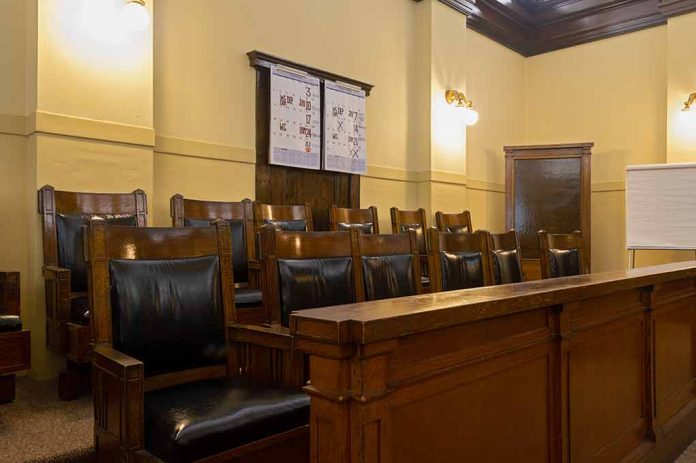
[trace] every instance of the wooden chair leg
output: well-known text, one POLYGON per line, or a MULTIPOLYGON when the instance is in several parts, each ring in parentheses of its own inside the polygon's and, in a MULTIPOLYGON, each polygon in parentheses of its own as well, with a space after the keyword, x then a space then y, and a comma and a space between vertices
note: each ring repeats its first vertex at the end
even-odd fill
POLYGON ((91 389, 90 364, 78 364, 68 360, 66 370, 59 373, 58 384, 58 394, 60 399, 68 401, 73 400, 82 395, 89 393, 91 389))
POLYGON ((0 376, 0 404, 3 404, 13 402, 15 399, 15 374, 9 374, 0 376))

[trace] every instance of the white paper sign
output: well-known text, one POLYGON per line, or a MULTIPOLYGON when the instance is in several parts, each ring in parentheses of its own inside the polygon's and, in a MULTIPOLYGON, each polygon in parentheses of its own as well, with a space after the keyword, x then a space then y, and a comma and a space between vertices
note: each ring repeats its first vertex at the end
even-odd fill
POLYGON ((365 92, 361 89, 357 89, 326 81, 325 85, 324 104, 324 165, 326 170, 358 174, 365 174, 367 170, 365 98, 365 92))
POLYGON ((271 103, 270 126, 270 145, 269 160, 270 164, 312 169, 319 169, 321 160, 320 147, 320 86, 319 79, 274 66, 271 67, 271 103))

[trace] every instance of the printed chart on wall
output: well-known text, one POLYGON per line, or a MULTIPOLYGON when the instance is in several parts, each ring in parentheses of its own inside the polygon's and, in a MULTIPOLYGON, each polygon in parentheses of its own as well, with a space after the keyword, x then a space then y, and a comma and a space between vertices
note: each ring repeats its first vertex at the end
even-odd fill
POLYGON ((319 79, 284 67, 272 66, 271 71, 271 102, 270 145, 269 160, 270 164, 312 169, 319 169, 321 160, 320 116, 321 117, 320 83, 319 79))
POLYGON ((324 96, 324 166, 326 170, 358 174, 365 174, 367 169, 366 132, 365 99, 365 92, 361 89, 345 84, 326 81, 324 96))

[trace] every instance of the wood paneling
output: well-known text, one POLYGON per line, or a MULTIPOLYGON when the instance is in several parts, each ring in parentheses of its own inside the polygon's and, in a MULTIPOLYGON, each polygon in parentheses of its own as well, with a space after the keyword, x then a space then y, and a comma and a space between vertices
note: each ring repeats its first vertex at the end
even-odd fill
POLYGON ((467 16, 467 27, 480 33, 525 56, 531 56, 580 44, 666 24, 668 18, 696 11, 696 0, 517 0, 506 2, 495 0, 439 0, 467 16))
POLYGON ((669 461, 696 436, 696 407, 694 385, 696 378, 696 264, 682 263, 638 269, 441 293, 297 312, 290 321, 297 346, 310 355, 310 384, 304 388, 311 397, 311 462, 453 462, 468 461, 506 462, 513 461, 560 462, 669 461))
POLYGON ((287 66, 303 71, 320 78, 321 91, 323 95, 324 80, 341 81, 360 87, 369 95, 374 86, 366 83, 257 51, 248 52, 250 63, 256 71, 256 201, 276 205, 296 205, 309 203, 312 207, 312 214, 316 231, 329 230, 330 226, 328 211, 332 205, 349 208, 360 208, 360 176, 343 173, 269 165, 270 121, 270 65, 275 64, 287 66))

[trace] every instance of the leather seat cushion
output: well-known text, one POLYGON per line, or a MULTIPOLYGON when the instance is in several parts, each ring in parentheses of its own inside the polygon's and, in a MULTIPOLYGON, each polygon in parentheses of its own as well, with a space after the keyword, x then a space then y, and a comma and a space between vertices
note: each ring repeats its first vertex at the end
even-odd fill
POLYGON ((13 332, 22 330, 22 323, 20 317, 15 315, 0 315, 0 332, 13 332))
POLYGON ((278 229, 285 231, 307 231, 307 223, 305 219, 299 220, 275 220, 265 219, 264 223, 272 226, 278 229))
POLYGON ((480 252, 441 252, 440 257, 443 291, 480 287, 484 285, 483 272, 482 257, 480 252))
POLYGON ((403 233, 407 232, 410 230, 414 230, 416 234, 416 238, 418 246, 419 253, 424 254, 427 252, 427 249, 424 230, 422 224, 418 223, 412 224, 400 224, 400 232, 403 233))
POLYGON ((549 249, 549 255, 550 273, 552 278, 559 277, 581 275, 579 255, 579 250, 576 248, 567 250, 555 249, 549 249))
POLYGON ((224 363, 226 359, 225 326, 221 294, 218 255, 192 258, 160 260, 113 260, 109 261, 111 284, 111 299, 113 342, 116 349, 143 362, 146 376, 224 363))
POLYGON ((257 307, 262 305, 262 291, 258 289, 248 288, 236 288, 235 291, 235 305, 237 309, 242 308, 257 307))
POLYGON ((81 296, 83 297, 73 298, 70 301, 71 316, 70 321, 77 324, 86 326, 89 325, 90 319, 90 314, 88 296, 81 296))
POLYGON ((374 228, 373 223, 338 223, 338 231, 348 231, 352 229, 358 229, 361 233, 366 234, 374 234, 374 228))
POLYGON ((76 292, 87 292, 87 265, 84 258, 83 239, 83 229, 90 219, 94 217, 100 217, 105 219, 109 225, 136 226, 137 222, 136 216, 132 215, 105 215, 101 216, 93 215, 72 215, 56 214, 56 224, 59 267, 71 269, 71 291, 76 292))
POLYGON ((446 228, 449 233, 462 234, 466 234, 471 233, 467 225, 461 224, 451 224, 446 226, 446 228))
POLYGON ((166 462, 188 462, 214 455, 286 431, 309 424, 309 397, 300 391, 252 387, 247 386, 234 379, 222 378, 180 385, 145 393, 145 446, 148 451, 166 462))
POLYGON ((353 267, 353 260, 349 257, 338 257, 336 258, 308 259, 278 259, 281 306, 281 322, 284 326, 288 326, 291 311, 351 303, 355 302, 353 267))
POLYGON ((363 270, 366 300, 376 300, 399 297, 414 295, 416 292, 411 255, 392 255, 388 256, 375 256, 371 257, 365 256, 362 257, 363 270))
POLYGON ((516 250, 493 250, 493 261, 494 281, 496 285, 521 282, 523 279, 518 257, 516 250))
MULTIPOLYGON (((248 260, 245 223, 241 220, 227 220, 230 226, 232 247, 233 275, 235 283, 243 283, 248 282, 248 260)), ((184 218, 184 225, 188 227, 204 227, 211 226, 216 220, 203 220, 184 218)))

